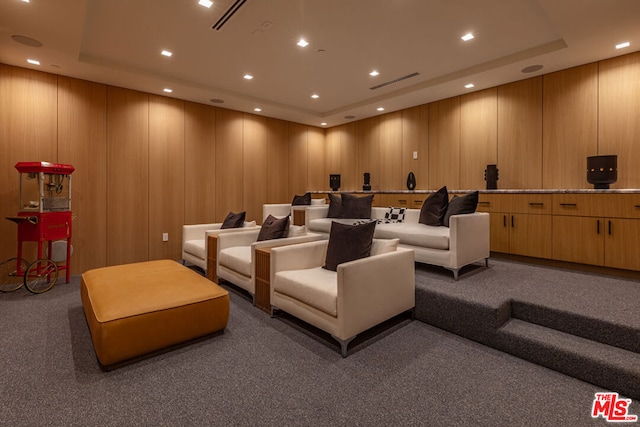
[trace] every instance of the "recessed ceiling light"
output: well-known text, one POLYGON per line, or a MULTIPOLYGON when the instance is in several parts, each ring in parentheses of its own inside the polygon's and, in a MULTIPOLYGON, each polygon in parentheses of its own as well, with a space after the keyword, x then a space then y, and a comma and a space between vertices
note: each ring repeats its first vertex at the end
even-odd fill
POLYGON ((379 107, 378 106, 377 111, 384 111, 384 107, 379 107))
POLYGON ((28 3, 31 1, 29 0, 20 0, 23 2, 28 3))
POLYGON ((171 57, 172 56, 172 52, 166 50, 162 50, 161 55, 168 57, 171 57))
POLYGON ((531 73, 536 72, 542 69, 543 67, 542 65, 538 64, 534 65, 533 65, 525 67, 520 71, 523 73, 531 73))
POLYGON ((625 48, 630 46, 630 42, 623 42, 625 43, 621 43, 616 45, 616 49, 620 49, 625 48))
POLYGON ((167 93, 172 93, 172 89, 168 88, 164 88, 163 91, 167 93))
POLYGON ((261 108, 257 107, 253 109, 255 110, 253 111, 260 112, 263 110, 261 108))
POLYGON ((245 77, 243 78, 249 80, 253 79, 253 76, 249 74, 246 74, 242 77, 245 77))
POLYGON ((475 85, 473 83, 469 83, 464 86, 464 87, 468 89, 473 88, 475 85))
POLYGON ((356 118, 356 116, 352 115, 346 115, 345 114, 344 119, 351 120, 356 118))
POLYGON ((323 122, 322 121, 321 126, 327 126, 327 122, 323 122))
POLYGON ((36 65, 40 65, 40 62, 37 60, 32 59, 28 59, 27 61, 29 64, 36 65))
POLYGON ((311 98, 315 99, 319 98, 319 95, 317 94, 313 94, 312 93, 311 98))
POLYGON ((214 99, 210 99, 210 101, 211 103, 220 104, 224 103, 224 100, 222 99, 216 98, 212 98, 214 99))
POLYGON ((297 45, 301 47, 305 47, 308 46, 309 43, 304 39, 301 38, 297 43, 297 45))
POLYGON ((207 8, 210 8, 213 4, 213 2, 209 0, 199 0, 198 4, 207 8))
POLYGON ((474 37, 472 33, 468 33, 464 35, 460 38, 464 41, 468 41, 473 39, 474 37))
POLYGON ((380 75, 378 74, 380 73, 376 70, 374 70, 370 72, 369 75, 373 77, 380 75))

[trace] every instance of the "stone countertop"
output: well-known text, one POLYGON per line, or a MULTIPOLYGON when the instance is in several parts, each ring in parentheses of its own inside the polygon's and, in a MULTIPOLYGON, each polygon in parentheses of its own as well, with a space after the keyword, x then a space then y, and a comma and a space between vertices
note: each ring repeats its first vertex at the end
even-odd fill
MULTIPOLYGON (((600 189, 514 189, 506 189, 488 190, 484 189, 476 190, 458 190, 448 189, 448 193, 455 194, 463 194, 478 191, 482 194, 640 194, 640 189, 608 189, 604 190, 600 189)), ((364 191, 362 190, 348 191, 314 190, 309 192, 312 194, 342 193, 343 192, 357 194, 430 194, 437 190, 378 190, 364 191)))

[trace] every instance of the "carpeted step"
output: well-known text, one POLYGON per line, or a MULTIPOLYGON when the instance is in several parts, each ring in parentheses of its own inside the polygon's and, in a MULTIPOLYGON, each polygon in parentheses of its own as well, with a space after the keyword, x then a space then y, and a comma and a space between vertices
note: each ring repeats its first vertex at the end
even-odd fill
POLYGON ((506 300, 489 301, 477 300, 464 296, 456 295, 425 287, 416 287, 416 298, 415 319, 450 332, 484 343, 491 339, 498 328, 510 319, 510 302, 506 300))
POLYGON ((494 347, 522 358, 560 372, 614 391, 633 399, 640 399, 640 354, 583 338, 563 332, 517 319, 511 319, 496 331, 494 347))
POLYGON ((566 310, 515 300, 511 304, 511 317, 542 326, 564 332, 594 341, 634 352, 640 354, 640 330, 635 327, 613 319, 598 319, 579 314, 566 310))

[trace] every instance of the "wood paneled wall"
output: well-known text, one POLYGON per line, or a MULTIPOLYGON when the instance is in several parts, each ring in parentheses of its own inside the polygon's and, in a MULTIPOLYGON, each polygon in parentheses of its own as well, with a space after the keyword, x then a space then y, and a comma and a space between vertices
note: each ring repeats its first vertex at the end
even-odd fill
MULTIPOLYGON (((618 181, 612 188, 640 188, 640 122, 636 119, 640 106, 640 52, 611 59, 329 128, 323 129, 0 64, 0 178, 5 184, 0 192, 0 215, 11 216, 17 212, 18 176, 13 165, 20 161, 50 161, 74 164, 74 274, 96 267, 159 258, 180 259, 181 224, 221 221, 229 211, 246 210, 248 219, 262 220, 262 203, 288 203, 294 195, 311 190, 329 190, 328 174, 341 173, 343 191, 361 190, 365 171, 370 173, 373 190, 403 190, 409 171, 416 175, 418 189, 436 189, 445 184, 452 190, 484 188, 483 172, 487 164, 496 163, 500 169, 498 188, 591 188, 585 177, 586 155, 618 154, 618 181), (161 242, 164 232, 169 233, 169 242, 161 242)), ((15 224, 0 220, 0 259, 15 256, 17 236, 15 224)))

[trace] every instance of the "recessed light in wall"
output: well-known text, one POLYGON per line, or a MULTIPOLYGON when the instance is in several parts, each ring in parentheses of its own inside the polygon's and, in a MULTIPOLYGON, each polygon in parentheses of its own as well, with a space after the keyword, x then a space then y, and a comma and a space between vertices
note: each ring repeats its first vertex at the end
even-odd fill
POLYGON ((168 57, 171 57, 172 56, 172 52, 171 51, 163 50, 161 51, 161 55, 168 57))
POLYGON ((166 93, 172 93, 173 91, 173 90, 169 88, 165 88, 162 90, 166 93))
POLYGON ((297 45, 301 47, 305 47, 309 45, 309 44, 305 39, 301 38, 297 43, 297 45))
POLYGON ((37 60, 31 59, 27 59, 27 61, 29 64, 36 65, 40 65, 40 62, 37 60))
POLYGON ((380 75, 378 74, 380 73, 376 70, 374 70, 370 72, 369 75, 373 77, 380 75))
POLYGON ((630 46, 630 42, 624 42, 616 45, 616 49, 620 49, 625 48, 630 46))
POLYGON ((475 87, 476 86, 472 83, 469 83, 464 86, 464 87, 468 89, 475 87))
POLYGON ((257 107, 253 109, 255 110, 253 111, 257 112, 261 112, 262 110, 261 108, 257 107))
POLYGON ((319 97, 319 95, 317 94, 313 94, 312 93, 311 98, 316 99, 320 98, 319 97))
POLYGON ((253 76, 249 74, 245 74, 243 77, 244 79, 249 80, 253 79, 253 76))
POLYGON ((213 5, 213 2, 209 0, 199 0, 198 4, 204 7, 209 8, 213 5))
POLYGON ((462 40, 466 42, 467 41, 474 39, 474 35, 471 33, 467 33, 461 37, 462 40))
POLYGON ((384 107, 379 107, 378 106, 377 111, 384 111, 384 107))

